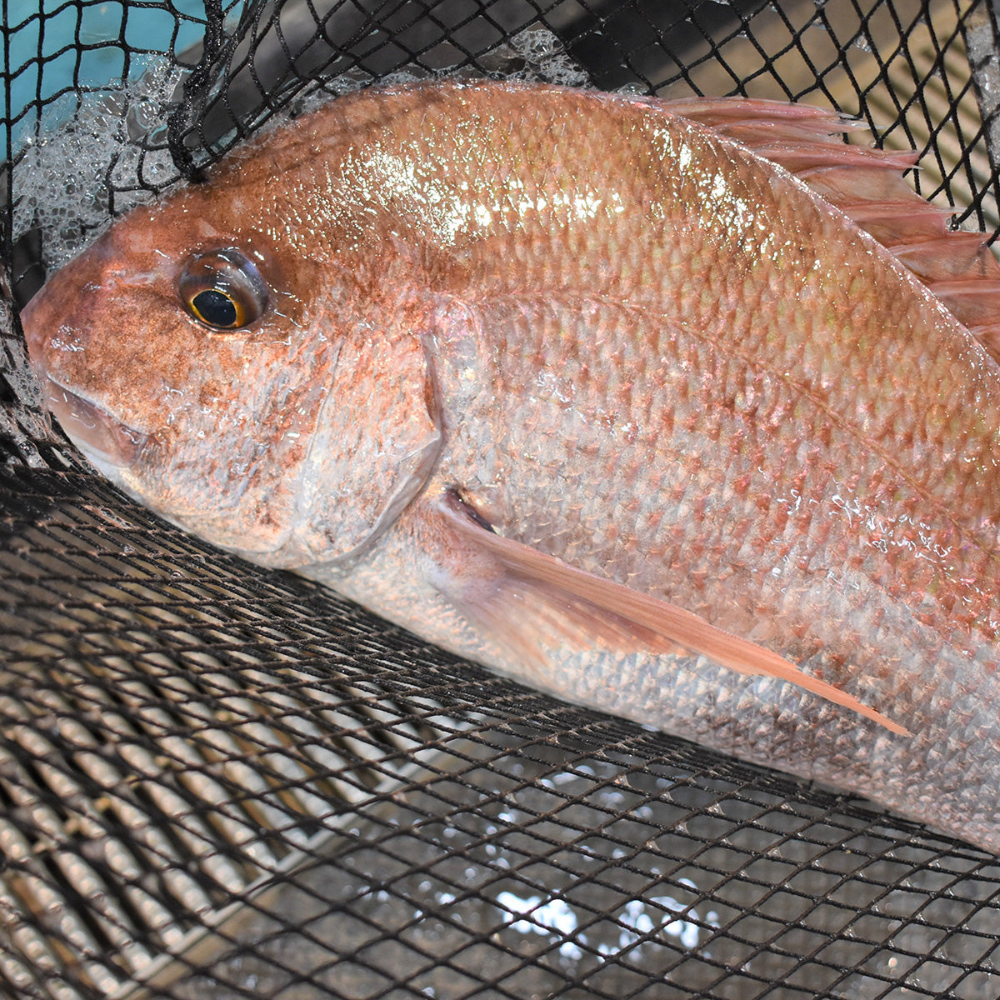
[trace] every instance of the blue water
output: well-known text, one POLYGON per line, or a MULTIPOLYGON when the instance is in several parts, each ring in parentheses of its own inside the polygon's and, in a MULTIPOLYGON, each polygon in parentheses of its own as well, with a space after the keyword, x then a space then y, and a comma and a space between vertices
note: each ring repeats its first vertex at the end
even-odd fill
MULTIPOLYGON (((204 35, 205 13, 204 0, 166 0, 140 7, 126 0, 5 0, 3 32, 6 45, 0 51, 0 72, 8 99, 2 115, 11 121, 15 150, 40 121, 70 117, 74 111, 77 90, 102 87, 124 78, 135 79, 147 68, 151 59, 171 51, 178 53, 199 41, 204 35)), ((229 15, 236 18, 245 0, 226 0, 224 7, 229 15)))

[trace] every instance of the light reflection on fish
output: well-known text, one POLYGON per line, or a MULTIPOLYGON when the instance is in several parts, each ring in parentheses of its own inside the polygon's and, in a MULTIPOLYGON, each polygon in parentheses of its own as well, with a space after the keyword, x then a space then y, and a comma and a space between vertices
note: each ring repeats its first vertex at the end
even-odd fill
POLYGON ((557 694, 774 766, 843 786, 993 849, 1000 849, 1000 685, 997 678, 1000 371, 994 358, 1000 272, 978 235, 954 234, 900 179, 913 158, 843 145, 836 116, 806 107, 740 100, 664 102, 538 86, 456 82, 362 92, 259 138, 210 172, 209 180, 131 214, 51 280, 23 314, 32 360, 62 426, 107 476, 172 521, 254 561, 308 575, 443 646, 557 694))

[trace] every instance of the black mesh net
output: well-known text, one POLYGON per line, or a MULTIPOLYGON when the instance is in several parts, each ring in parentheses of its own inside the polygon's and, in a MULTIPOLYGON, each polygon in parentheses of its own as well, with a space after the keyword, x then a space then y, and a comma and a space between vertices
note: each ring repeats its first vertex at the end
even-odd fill
MULTIPOLYGON (((848 798, 540 695, 452 657, 297 578, 258 570, 187 537, 128 501, 92 473, 42 417, 9 306, 4 313, 0 405, 0 992, 10 997, 76 998, 592 998, 982 998, 1000 995, 1000 863, 989 855, 848 798)), ((24 3, 3 3, 4 138, 8 156, 4 250, 12 293, 23 302, 50 267, 84 244, 116 213, 199 169, 282 109, 403 72, 415 77, 458 70, 681 95, 697 92, 805 99, 867 117, 887 145, 924 150, 921 193, 955 207, 957 222, 994 232, 997 222, 1000 81, 995 11, 982 2, 697 2, 693 0, 293 0, 287 3, 106 2, 24 3)))

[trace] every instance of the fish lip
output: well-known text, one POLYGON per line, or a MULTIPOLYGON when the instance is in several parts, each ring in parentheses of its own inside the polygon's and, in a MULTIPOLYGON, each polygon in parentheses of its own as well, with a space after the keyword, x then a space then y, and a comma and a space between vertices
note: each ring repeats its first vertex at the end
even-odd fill
POLYGON ((41 372, 42 392, 46 407, 53 413, 68 436, 87 458, 100 468, 127 468, 135 464, 150 436, 123 423, 102 407, 61 383, 46 372, 41 372))

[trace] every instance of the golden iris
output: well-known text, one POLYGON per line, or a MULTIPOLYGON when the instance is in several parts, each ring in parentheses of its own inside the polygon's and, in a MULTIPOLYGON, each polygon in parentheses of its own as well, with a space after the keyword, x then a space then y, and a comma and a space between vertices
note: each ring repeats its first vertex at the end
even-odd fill
POLYGON ((255 265, 240 250, 225 248, 198 255, 189 260, 180 278, 178 287, 182 304, 190 316, 211 329, 223 331, 239 330, 252 324, 265 312, 268 302, 268 289, 255 265))

